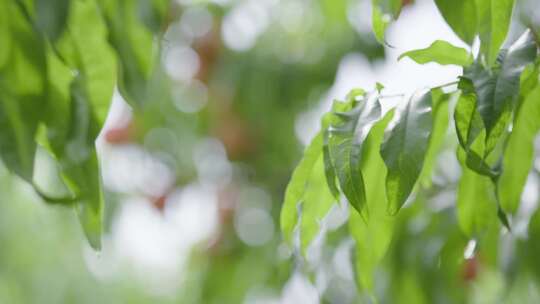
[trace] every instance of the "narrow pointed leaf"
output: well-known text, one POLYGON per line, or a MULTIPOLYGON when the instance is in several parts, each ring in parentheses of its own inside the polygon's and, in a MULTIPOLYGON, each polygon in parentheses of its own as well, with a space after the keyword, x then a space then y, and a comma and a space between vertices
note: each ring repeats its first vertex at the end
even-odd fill
MULTIPOLYGON (((364 97, 348 111, 344 112, 333 112, 335 118, 332 122, 329 128, 329 153, 336 171, 336 174, 339 184, 341 190, 349 202, 358 212, 362 212, 366 201, 364 186, 364 182, 360 171, 361 155, 361 151, 364 140, 372 126, 381 117, 381 108, 377 95, 374 93, 364 97)), ((351 103, 355 103, 354 99, 351 103)))
POLYGON ((404 53, 399 56, 398 60, 400 60, 404 57, 408 57, 418 63, 423 64, 433 62, 443 65, 451 65, 468 66, 473 62, 472 55, 467 50, 453 45, 445 41, 437 40, 428 47, 423 49, 413 50, 404 53))
POLYGON ((391 131, 390 135, 381 146, 381 155, 388 169, 388 174, 386 178, 386 192, 388 200, 388 209, 391 214, 395 214, 405 202, 412 190, 421 172, 429 141, 433 121, 432 114, 432 94, 428 91, 415 94, 410 100, 401 112, 398 121, 391 131))
POLYGON ((481 51, 485 56, 489 67, 494 64, 501 46, 506 38, 509 28, 513 8, 514 4, 514 0, 473 0, 476 5, 477 21, 477 33, 479 34, 481 42, 481 51))
POLYGON ((464 78, 469 79, 473 84, 477 100, 477 109, 484 123, 486 130, 486 145, 485 156, 487 156, 496 146, 500 138, 506 130, 506 127, 511 117, 511 112, 513 108, 519 92, 519 82, 521 73, 529 63, 533 62, 536 57, 536 48, 532 34, 528 30, 507 50, 501 51, 498 60, 498 68, 492 70, 486 68, 478 61, 464 71, 464 78))
POLYGON ((517 211, 520 201, 522 192, 530 170, 533 163, 534 151, 534 140, 540 129, 540 84, 525 98, 514 120, 513 129, 505 148, 503 162, 503 168, 502 173, 498 181, 498 194, 502 209, 507 212, 514 213, 517 211))

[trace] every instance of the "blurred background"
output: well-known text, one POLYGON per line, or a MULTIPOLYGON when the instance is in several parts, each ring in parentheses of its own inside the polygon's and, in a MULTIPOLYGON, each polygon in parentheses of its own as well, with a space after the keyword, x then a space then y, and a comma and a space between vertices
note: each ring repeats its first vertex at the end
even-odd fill
MULTIPOLYGON (((326 218, 320 235, 308 256, 308 265, 297 264, 292 249, 283 243, 279 230, 279 215, 284 189, 304 147, 318 130, 319 120, 334 98, 342 98, 352 87, 375 88, 376 81, 385 85, 386 94, 410 94, 417 89, 454 81, 461 71, 457 66, 419 65, 407 59, 397 62, 397 57, 404 51, 428 46, 433 40, 442 39, 466 48, 447 26, 431 0, 404 1, 402 16, 388 31, 389 48, 378 45, 371 32, 371 6, 368 0, 178 0, 171 2, 168 24, 161 41, 159 68, 170 85, 154 90, 154 102, 135 112, 116 90, 106 124, 97 141, 106 195, 106 231, 101 252, 93 251, 87 244, 72 210, 43 204, 30 187, 1 168, 0 177, 0 303, 364 303, 355 285, 351 256, 353 242, 343 228, 348 210, 337 204, 326 218)), ((454 265, 438 265, 439 255, 468 256, 464 249, 476 246, 461 235, 455 221, 455 189, 460 172, 452 144, 447 146, 432 181, 438 190, 436 198, 426 193, 413 207, 404 209, 398 232, 377 283, 378 292, 382 303, 456 303, 468 299, 476 303, 494 303, 505 290, 519 303, 522 296, 540 301, 539 285, 533 284, 528 273, 515 275, 511 285, 487 253, 480 263, 470 258, 454 265), (476 280, 474 286, 464 290, 471 278, 476 280)), ((540 143, 537 139, 536 171, 531 173, 523 200, 524 226, 539 197, 540 143)), ((508 252, 519 246, 519 234, 503 239, 508 252)), ((510 37, 516 37, 524 25, 513 24, 510 37)), ((492 246, 503 246, 496 231, 492 246)), ((512 259, 507 259, 508 266, 520 264, 512 259)))

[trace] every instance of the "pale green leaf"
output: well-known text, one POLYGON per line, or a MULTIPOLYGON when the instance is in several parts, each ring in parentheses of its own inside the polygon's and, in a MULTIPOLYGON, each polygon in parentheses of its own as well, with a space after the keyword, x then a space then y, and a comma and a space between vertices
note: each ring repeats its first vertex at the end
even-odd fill
POLYGON ((498 194, 501 206, 504 211, 512 213, 516 212, 520 202, 522 192, 528 175, 533 162, 534 152, 534 140, 536 135, 540 130, 540 86, 537 86, 524 100, 515 118, 511 134, 504 150, 503 165, 502 173, 498 181, 498 194))
POLYGON ((462 172, 457 191, 457 202, 456 206, 457 210, 458 223, 462 231, 469 237, 477 237, 483 234, 491 223, 497 217, 497 206, 494 194, 494 186, 489 177, 483 176, 473 171, 464 165, 466 153, 462 148, 458 148, 458 157, 462 165, 462 172))
POLYGON ((356 278, 360 288, 372 292, 374 291, 374 275, 378 265, 384 256, 391 242, 395 218, 387 213, 386 206, 385 183, 386 167, 379 153, 381 143, 383 139, 384 131, 389 122, 393 118, 394 110, 389 112, 371 128, 363 146, 362 153, 361 171, 363 176, 365 176, 365 190, 368 207, 371 215, 366 219, 356 212, 351 208, 349 223, 349 230, 355 242, 355 262, 356 278))
POLYGON ((324 172, 324 164, 322 155, 320 155, 313 168, 306 184, 305 191, 302 199, 301 210, 300 239, 302 252, 305 253, 307 248, 321 229, 320 224, 323 219, 335 202, 336 201, 332 193, 330 192, 324 172))
POLYGON ((420 64, 423 64, 431 62, 435 62, 444 65, 451 65, 468 66, 473 62, 472 55, 467 50, 453 45, 445 41, 439 40, 435 40, 429 47, 422 49, 414 50, 406 52, 399 56, 398 61, 404 57, 408 57, 420 64))
POLYGON ((285 191, 285 196, 281 211, 280 220, 281 230, 287 242, 292 243, 293 232, 298 222, 299 217, 298 210, 298 206, 302 201, 308 181, 314 166, 322 153, 322 135, 318 134, 311 142, 306 149, 302 159, 295 169, 285 191))
POLYGON ((435 2, 439 11, 447 23, 458 37, 467 44, 472 45, 474 39, 476 34, 477 22, 476 6, 474 1, 468 0, 435 0, 435 2))
POLYGON ((385 37, 385 33, 388 26, 392 20, 396 20, 400 14, 401 8, 401 0, 372 0, 372 26, 374 35, 378 42, 382 44, 386 44, 385 37))

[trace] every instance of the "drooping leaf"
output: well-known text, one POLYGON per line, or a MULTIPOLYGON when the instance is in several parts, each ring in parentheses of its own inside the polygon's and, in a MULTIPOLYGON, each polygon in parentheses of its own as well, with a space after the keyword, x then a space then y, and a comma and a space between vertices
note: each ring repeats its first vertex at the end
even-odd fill
POLYGON ((447 23, 461 40, 470 45, 472 44, 476 34, 477 22, 477 15, 475 2, 470 0, 435 0, 435 2, 439 11, 447 23))
POLYGON ((64 30, 68 16, 69 8, 71 1, 69 0, 35 0, 36 23, 40 31, 44 33, 46 37, 53 41, 60 37, 64 30))
POLYGON ((501 206, 504 211, 512 213, 516 212, 520 202, 522 192, 528 175, 533 162, 534 150, 534 140, 540 129, 540 84, 525 98, 515 117, 512 132, 509 138, 504 151, 503 166, 502 173, 498 181, 498 194, 501 206))
MULTIPOLYGON (((106 22, 109 33, 109 39, 117 54, 117 59, 119 63, 118 78, 118 87, 124 98, 134 107, 141 107, 147 101, 148 95, 148 88, 158 57, 159 48, 156 47, 157 39, 154 39, 151 29, 144 24, 147 21, 141 20, 141 16, 139 12, 139 0, 122 0, 116 1, 98 0, 98 2, 106 22)), ((157 20, 155 16, 152 19, 157 20)), ((157 10, 154 13, 161 11, 157 10)))
POLYGON ((388 200, 388 210, 391 214, 395 214, 405 202, 412 190, 421 172, 429 141, 433 121, 432 114, 432 96, 429 90, 417 93, 411 97, 406 106, 401 112, 397 123, 393 128, 389 136, 384 142, 381 147, 381 155, 385 163, 389 173, 386 177, 386 193, 388 200))
POLYGON ((486 144, 485 157, 494 149, 503 133, 506 131, 506 127, 511 117, 511 113, 518 95, 520 75, 526 65, 534 61, 536 54, 536 48, 532 34, 528 30, 507 50, 502 50, 498 58, 498 67, 494 69, 485 68, 478 59, 472 66, 464 70, 464 78, 469 79, 473 84, 477 100, 477 109, 484 123, 486 130, 486 144))
POLYGON ((41 108, 43 101, 42 97, 45 91, 45 79, 46 67, 43 41, 28 22, 23 10, 13 2, 8 2, 2 8, 7 14, 7 24, 11 37, 17 37, 10 40, 10 51, 6 63, 0 70, 0 151, 2 159, 7 168, 27 181, 31 181, 33 172, 33 164, 36 147, 34 136, 42 114, 41 108))
POLYGON ((400 0, 372 0, 372 24, 374 35, 378 42, 382 44, 386 44, 385 39, 385 33, 388 26, 392 20, 396 20, 400 13, 402 4, 400 0))
POLYGON ((494 186, 489 177, 483 176, 468 168, 465 164, 466 152, 460 147, 458 150, 458 158, 462 165, 462 174, 459 183, 457 193, 457 202, 456 206, 457 210, 458 223, 463 232, 469 237, 477 237, 481 235, 485 232, 489 225, 497 215, 497 206, 494 194, 494 186))
POLYGON ((454 117, 454 122, 459 143, 466 153, 466 158, 465 162, 468 168, 480 174, 494 178, 500 173, 496 170, 485 160, 485 139, 486 133, 484 125, 477 108, 477 100, 472 88, 472 83, 464 77, 459 82, 459 88, 462 90, 455 108, 454 117))
POLYGON ((67 26, 70 29, 60 39, 56 45, 60 54, 67 63, 69 67, 84 75, 86 88, 89 99, 92 104, 91 110, 95 113, 99 123, 103 123, 107 115, 111 100, 116 78, 116 62, 114 54, 107 40, 108 36, 106 25, 101 17, 99 8, 94 0, 82 0, 72 3, 67 26), (92 51, 86 51, 87 45, 92 45, 92 51))
POLYGON ((342 192, 349 202, 358 212, 363 213, 363 209, 366 202, 364 183, 360 170, 362 145, 372 126, 381 117, 381 107, 376 92, 365 96, 361 96, 359 101, 354 100, 348 100, 352 105, 351 109, 347 111, 339 111, 333 112, 334 118, 331 122, 329 129, 329 154, 336 171, 336 175, 342 192))
POLYGON ((392 110, 370 128, 369 133, 362 147, 360 169, 365 179, 365 187, 366 199, 370 213, 367 219, 364 218, 351 207, 349 222, 349 230, 355 242, 355 251, 354 260, 357 282, 360 288, 373 293, 374 287, 374 274, 377 267, 386 252, 391 241, 395 218, 387 213, 386 204, 385 186, 384 182, 386 174, 386 167, 379 153, 381 143, 383 139, 384 131, 389 122, 393 118, 394 111, 392 110))
POLYGON ((292 243, 293 232, 298 222, 299 215, 298 212, 298 206, 302 201, 309 178, 317 161, 322 153, 322 135, 318 134, 307 147, 305 151, 302 159, 295 169, 285 191, 285 196, 281 211, 280 220, 281 230, 287 242, 292 243))
POLYGON ((67 185, 70 190, 77 198, 76 210, 83 228, 85 234, 91 246, 98 251, 101 247, 101 238, 103 211, 103 199, 100 170, 95 147, 95 140, 101 127, 97 122, 96 114, 92 110, 92 104, 85 88, 85 80, 81 74, 71 83, 72 112, 70 124, 70 130, 65 147, 65 156, 59 159, 62 170, 62 176, 64 176, 67 185))
POLYGON ((449 100, 454 95, 445 93, 440 89, 432 89, 431 91, 433 103, 433 125, 429 141, 429 145, 425 155, 424 164, 419 179, 423 186, 427 187, 431 185, 432 171, 436 161, 437 156, 441 149, 445 141, 449 122, 449 100))
POLYGON ((428 47, 423 49, 413 50, 401 54, 398 58, 399 61, 404 57, 408 57, 420 64, 423 64, 431 62, 435 62, 444 65, 453 65, 466 66, 470 65, 473 61, 472 55, 467 50, 453 45, 443 40, 437 40, 428 47))

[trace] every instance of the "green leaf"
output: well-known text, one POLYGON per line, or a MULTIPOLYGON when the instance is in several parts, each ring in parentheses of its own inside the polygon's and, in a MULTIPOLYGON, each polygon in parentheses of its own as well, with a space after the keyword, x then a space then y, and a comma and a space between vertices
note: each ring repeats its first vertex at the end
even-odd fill
POLYGON ((474 39, 476 34, 477 22, 476 6, 474 1, 468 0, 435 0, 435 2, 439 11, 447 23, 458 37, 467 44, 472 45, 474 39))
MULTIPOLYGON (((134 107, 142 107, 148 100, 148 90, 149 83, 159 57, 159 49, 156 44, 158 40, 154 39, 152 31, 148 28, 140 18, 139 9, 139 0, 121 0, 117 1, 101 0, 97 0, 106 22, 109 33, 110 42, 116 51, 119 64, 118 87, 124 98, 134 107)), ((153 12, 159 12, 159 9, 153 12)))
POLYGON ((374 291, 374 276, 377 266, 384 256, 390 244, 395 221, 395 217, 388 214, 386 209, 387 201, 385 193, 385 186, 384 182, 386 174, 386 167, 381 157, 379 152, 385 129, 389 122, 393 118, 394 111, 392 110, 385 115, 384 118, 375 123, 370 130, 363 146, 361 158, 362 160, 360 169, 365 179, 365 192, 370 215, 367 219, 351 209, 349 221, 349 230, 355 242, 355 263, 356 277, 359 288, 372 292, 374 291))
MULTIPOLYGON (((9 21, 9 9, 2 9, 0 12, 0 69, 4 68, 3 67, 8 61, 11 49, 11 39, 9 21)), ((5 8, 6 4, 5 3, 7 0, 0 1, 0 6, 5 8)))
POLYGON ((348 102, 353 106, 349 111, 337 111, 333 112, 334 117, 329 128, 329 154, 335 169, 340 188, 350 204, 360 213, 364 212, 363 208, 366 202, 364 183, 360 170, 362 145, 372 126, 381 117, 381 106, 379 102, 377 94, 373 93, 366 96, 362 96, 360 101, 352 100, 348 102))
POLYGON ((454 114, 454 119, 458 140, 461 147, 466 151, 466 158, 465 162, 468 168, 480 174, 494 178, 500 173, 491 167, 486 161, 484 157, 485 153, 485 137, 486 133, 482 119, 477 110, 477 100, 472 88, 472 84, 467 78, 462 78, 459 83, 459 87, 462 91, 457 102, 454 114))
POLYGON ((528 229, 528 237, 524 245, 524 250, 527 261, 530 266, 530 270, 535 274, 538 280, 540 280, 540 259, 537 258, 540 254, 540 209, 537 209, 533 214, 529 222, 528 229))
POLYGON ((409 51, 404 53, 399 56, 398 60, 400 60, 404 57, 408 57, 420 64, 423 64, 431 62, 435 62, 444 65, 453 65, 466 66, 470 65, 473 61, 471 54, 467 50, 453 45, 445 41, 437 40, 427 48, 409 51))
POLYGON ((300 240, 302 252, 305 253, 307 248, 320 230, 320 223, 328 212, 336 200, 328 187, 324 172, 324 163, 322 155, 320 155, 313 168, 306 184, 301 206, 301 211, 300 240))
POLYGON ((314 167, 322 152, 322 135, 319 133, 311 142, 307 147, 305 151, 302 159, 295 169, 285 191, 285 196, 283 205, 281 211, 280 220, 281 230, 284 236, 285 241, 291 244, 294 230, 298 222, 298 206, 302 201, 308 182, 314 167))
POLYGON ((485 55, 488 66, 491 66, 497 58, 497 54, 507 35, 514 5, 514 0, 475 0, 478 24, 477 27, 477 33, 479 34, 481 42, 481 52, 485 55))
POLYGON ((100 15, 99 8, 93 0, 83 0, 72 3, 68 23, 68 27, 69 31, 62 36, 56 45, 59 52, 62 57, 73 70, 84 75, 86 90, 94 112, 99 123, 102 124, 106 118, 112 97, 114 87, 116 80, 116 62, 114 54, 107 40, 108 36, 106 25, 100 15), (92 50, 87 50, 88 45, 92 45, 92 50))
POLYGON ((9 56, 5 64, 0 70, 0 151, 2 159, 7 168, 29 182, 32 181, 33 167, 36 145, 34 138, 42 113, 41 107, 45 90, 45 78, 46 68, 43 42, 40 37, 33 29, 20 7, 13 2, 9 2, 1 8, 7 13, 8 27, 12 37, 17 37, 11 41, 9 56))
POLYGON ((456 203, 458 222, 459 226, 464 233, 469 237, 477 237, 483 234, 493 220, 497 215, 497 205, 494 196, 494 187, 489 177, 482 176, 470 169, 464 164, 466 156, 466 152, 462 148, 458 148, 458 158, 462 164, 462 174, 459 183, 457 193, 457 205, 456 203))
POLYGON ((389 136, 382 145, 380 152, 388 170, 388 174, 386 177, 386 193, 388 200, 388 210, 391 214, 395 214, 405 202, 412 190, 421 172, 429 141, 433 121, 432 114, 432 96, 429 90, 413 95, 405 107, 401 112, 397 124, 393 127, 389 136))
POLYGON ((474 89, 477 99, 477 109, 484 123, 486 130, 486 148, 485 155, 487 155, 494 149, 500 138, 505 131, 519 92, 520 73, 525 69, 526 65, 534 61, 536 57, 536 48, 532 34, 528 30, 507 50, 502 50, 498 58, 498 66, 493 70, 484 68, 478 60, 470 67, 464 69, 464 78, 469 79, 473 83, 474 89))
POLYGON ((59 159, 63 175, 71 192, 74 193, 78 200, 76 209, 85 234, 90 244, 94 249, 99 250, 101 246, 101 240, 103 204, 103 198, 99 165, 97 158, 95 146, 95 140, 100 129, 95 114, 92 110, 92 104, 85 88, 85 80, 82 75, 78 75, 71 85, 72 111, 70 130, 67 142, 65 148, 65 156, 59 159))
POLYGON ((373 32, 378 42, 382 44, 386 44, 385 39, 385 33, 388 26, 392 20, 396 20, 400 14, 401 8, 401 0, 372 0, 372 22, 373 32))
POLYGON ((514 213, 517 211, 520 201, 522 192, 534 159, 534 140, 540 129, 540 84, 525 98, 515 117, 512 132, 505 147, 503 161, 503 168, 502 173, 498 181, 498 193, 501 207, 505 212, 514 213))
POLYGON ((65 28, 69 10, 70 2, 69 0, 35 0, 36 24, 40 31, 44 33, 46 37, 53 41, 60 37, 65 28))
POLYGON ((432 171, 436 161, 437 156, 441 149, 445 141, 448 129, 449 117, 449 100, 452 94, 446 94, 440 89, 432 89, 431 93, 433 102, 433 126, 430 137, 429 144, 425 157, 424 164, 419 179, 421 183, 424 187, 429 187, 431 184, 432 171))

